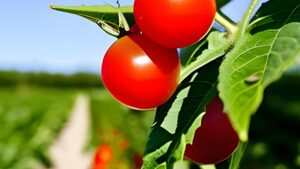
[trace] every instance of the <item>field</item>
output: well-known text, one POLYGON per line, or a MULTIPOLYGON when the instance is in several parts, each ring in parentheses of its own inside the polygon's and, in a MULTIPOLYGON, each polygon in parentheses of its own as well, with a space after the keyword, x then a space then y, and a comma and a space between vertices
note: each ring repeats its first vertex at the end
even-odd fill
POLYGON ((88 144, 91 148, 96 146, 100 143, 108 143, 113 149, 115 153, 115 157, 110 164, 112 168, 134 168, 134 157, 142 155, 145 146, 148 133, 152 122, 154 117, 154 111, 139 112, 130 109, 122 105, 112 98, 112 97, 106 90, 102 89, 103 90, 94 90, 90 91, 91 118, 92 122, 91 123, 92 127, 91 136, 91 140, 90 144, 88 144), (115 165, 123 165, 121 166, 117 166, 115 165))
MULTIPOLYGON (((56 75, 47 75, 47 80, 43 79, 41 74, 22 74, 14 72, 0 74, 0 169, 37 169, 37 166, 52 167, 53 161, 49 155, 49 148, 57 138, 61 131, 65 126, 65 122, 69 119, 71 110, 74 105, 75 98, 80 92, 89 97, 90 115, 90 125, 89 138, 84 149, 92 154, 99 144, 107 144, 112 147, 114 154, 113 160, 109 163, 110 168, 123 169, 130 169, 135 168, 137 162, 142 156, 148 133, 155 114, 153 110, 145 112, 135 111, 124 106, 118 102, 104 89, 99 81, 98 77, 83 74, 70 76, 56 75), (88 83, 81 86, 86 79, 90 79, 88 83), (64 81, 64 77, 70 80, 64 81)), ((299 76, 290 75, 292 76, 286 76, 266 90, 264 101, 258 112, 254 115, 250 131, 250 141, 247 146, 241 167, 245 169, 288 168, 300 168, 300 139, 299 135, 300 105, 299 92, 300 80, 299 76)), ((216 168, 222 168, 221 165, 216 168)))
POLYGON ((42 87, 23 85, 10 87, 0 87, 0 121, 1 125, 0 140, 0 169, 34 169, 38 166, 51 167, 53 162, 49 155, 49 148, 57 137, 62 129, 69 116, 76 97, 79 92, 87 95, 90 101, 90 138, 86 145, 86 151, 93 153, 98 145, 103 143, 107 143, 113 148, 115 156, 110 165, 113 167, 124 168, 131 168, 135 165, 134 156, 141 156, 145 145, 148 131, 154 116, 154 112, 138 112, 130 110, 113 99, 109 93, 104 89, 67 88, 63 87, 42 87), (117 160, 119 166, 112 166, 117 160))
POLYGON ((30 169, 38 163, 42 163, 47 166, 51 165, 50 159, 48 159, 47 150, 58 134, 67 119, 74 100, 76 92, 72 90, 65 90, 46 88, 31 88, 24 86, 23 87, 13 88, 0 88, 0 122, 1 126, 0 141, 0 169, 30 169))

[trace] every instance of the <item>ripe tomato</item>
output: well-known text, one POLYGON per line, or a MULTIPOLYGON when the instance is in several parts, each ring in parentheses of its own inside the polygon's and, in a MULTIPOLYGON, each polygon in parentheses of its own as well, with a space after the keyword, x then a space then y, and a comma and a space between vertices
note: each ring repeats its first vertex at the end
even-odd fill
POLYGON ((102 65, 102 79, 105 86, 116 99, 128 106, 135 109, 149 109, 154 108, 162 104, 168 100, 174 92, 176 90, 179 77, 180 70, 179 57, 176 49, 165 48, 153 42, 143 35, 138 32, 137 33, 133 33, 123 37, 116 41, 109 49, 105 55, 102 65))
POLYGON ((129 142, 125 139, 122 139, 120 140, 118 145, 121 150, 125 150, 129 148, 130 146, 129 142))
POLYGON ((98 163, 100 164, 96 164, 92 165, 91 169, 108 169, 108 167, 107 163, 98 163))
POLYGON ((141 168, 143 164, 143 156, 141 154, 137 153, 135 153, 133 158, 134 158, 135 169, 141 169, 141 168))
POLYGON ((211 26, 213 22, 215 16, 216 10, 216 4, 215 0, 147 0, 134 0, 134 17, 138 26, 139 26, 143 33, 144 33, 152 40, 162 45, 167 47, 174 48, 184 47, 192 44, 198 41, 207 33, 211 26))
POLYGON ((196 131, 192 145, 187 145, 185 153, 185 157, 196 163, 205 164, 210 164, 217 163, 224 160, 230 156, 236 148, 239 143, 239 140, 237 134, 234 130, 228 118, 224 112, 223 114, 223 105, 219 97, 215 97, 207 106, 206 109, 206 113, 202 119, 201 125, 196 131))
POLYGON ((104 165, 105 164, 109 162, 113 157, 113 151, 110 145, 108 144, 100 144, 98 147, 94 156, 94 161, 95 165, 102 164, 104 165))

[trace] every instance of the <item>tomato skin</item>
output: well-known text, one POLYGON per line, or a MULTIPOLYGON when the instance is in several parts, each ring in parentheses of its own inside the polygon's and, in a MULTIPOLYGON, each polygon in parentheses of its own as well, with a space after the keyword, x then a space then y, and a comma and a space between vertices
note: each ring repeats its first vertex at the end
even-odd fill
POLYGON ((216 13, 216 4, 215 0, 134 0, 134 17, 138 26, 139 26, 143 33, 144 33, 152 40, 166 47, 173 48, 180 48, 188 46, 193 44, 200 40, 207 33, 211 27, 216 13))
POLYGON ((222 161, 229 157, 235 150, 239 143, 238 135, 234 130, 227 116, 223 111, 223 105, 219 97, 215 97, 206 107, 206 113, 202 119, 201 125, 196 131, 192 145, 188 144, 186 148, 185 155, 186 158, 196 163, 205 164, 214 164, 222 161))
POLYGON ((94 161, 95 165, 97 165, 101 166, 108 163, 113 157, 113 150, 109 144, 103 143, 104 144, 100 144, 97 149, 94 156, 94 161))
POLYGON ((122 139, 120 140, 118 145, 121 150, 127 150, 130 146, 129 142, 125 139, 122 139))
POLYGON ((111 94, 118 100, 129 107, 136 109, 149 109, 154 108, 162 104, 168 100, 177 88, 180 70, 179 58, 177 50, 165 48, 153 42, 143 35, 139 33, 133 33, 121 38, 114 43, 105 54, 102 65, 102 81, 111 94))
POLYGON ((140 154, 137 153, 133 155, 135 156, 132 158, 134 158, 135 168, 137 169, 141 169, 143 164, 143 156, 140 154))
POLYGON ((96 164, 92 165, 91 169, 108 169, 108 165, 105 163, 98 163, 100 164, 96 164))

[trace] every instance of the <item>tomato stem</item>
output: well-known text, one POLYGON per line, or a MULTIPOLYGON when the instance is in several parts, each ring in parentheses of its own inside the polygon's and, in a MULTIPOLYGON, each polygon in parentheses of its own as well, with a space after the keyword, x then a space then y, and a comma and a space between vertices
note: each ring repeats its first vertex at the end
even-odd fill
POLYGON ((250 17, 251 17, 253 12, 259 1, 260 0, 252 0, 251 5, 249 7, 242 20, 239 24, 239 31, 237 36, 242 36, 244 35, 249 24, 250 17))
POLYGON ((214 164, 210 164, 208 165, 200 165, 198 166, 202 169, 216 169, 216 166, 214 164))
POLYGON ((233 23, 220 14, 220 12, 217 12, 215 18, 215 20, 225 28, 227 32, 232 33, 230 34, 234 34, 236 33, 238 29, 236 24, 233 23))
POLYGON ((130 29, 130 27, 122 11, 121 10, 119 2, 117 0, 118 6, 118 13, 119 23, 119 27, 124 29, 125 31, 129 31, 130 29))

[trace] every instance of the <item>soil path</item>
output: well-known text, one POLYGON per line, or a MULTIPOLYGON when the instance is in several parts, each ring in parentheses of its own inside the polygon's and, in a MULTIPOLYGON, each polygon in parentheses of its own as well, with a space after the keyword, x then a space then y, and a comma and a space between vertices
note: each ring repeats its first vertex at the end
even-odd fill
POLYGON ((61 132, 61 133, 50 149, 50 157, 53 161, 54 165, 53 169, 88 169, 90 165, 91 159, 91 154, 84 154, 83 150, 87 140, 89 132, 89 119, 90 121, 89 112, 90 114, 89 100, 88 96, 83 94, 79 94, 76 99, 74 106, 71 112, 69 120, 66 124, 65 128, 61 132))

